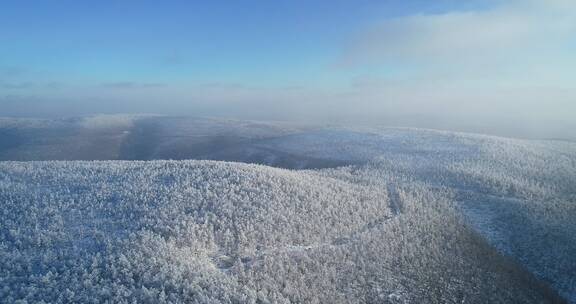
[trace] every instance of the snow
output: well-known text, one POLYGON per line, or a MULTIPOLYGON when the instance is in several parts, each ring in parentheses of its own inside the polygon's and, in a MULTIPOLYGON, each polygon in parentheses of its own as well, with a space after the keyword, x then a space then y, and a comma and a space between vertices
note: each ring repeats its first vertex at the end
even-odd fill
MULTIPOLYGON (((387 301, 397 303, 456 302, 555 302, 554 292, 532 276, 550 284, 561 295, 576 304, 576 222, 576 144, 551 141, 533 141, 429 130, 392 128, 370 129, 338 128, 273 130, 250 121, 237 131, 255 140, 235 152, 263 153, 272 162, 290 155, 293 167, 309 167, 302 164, 310 159, 336 162, 345 166, 325 169, 293 170, 219 161, 88 161, 0 162, 0 283, 0 298, 6 302, 85 302, 95 299, 102 302, 239 303, 363 303, 387 301)), ((211 131, 211 120, 193 124, 217 134, 240 122, 219 120, 211 131)), ((122 124, 131 119, 113 117, 122 124)))

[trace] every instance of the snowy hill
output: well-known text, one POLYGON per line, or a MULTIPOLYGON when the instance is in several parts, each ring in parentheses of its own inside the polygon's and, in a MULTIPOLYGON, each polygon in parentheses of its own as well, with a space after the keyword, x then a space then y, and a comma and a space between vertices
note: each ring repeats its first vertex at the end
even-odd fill
MULTIPOLYGON (((576 144, 558 141, 532 141, 439 131, 413 129, 303 128, 241 122, 244 126, 235 128, 240 141, 215 144, 204 152, 213 159, 253 161, 294 168, 339 167, 296 171, 258 165, 213 161, 91 161, 0 162, 0 298, 5 302, 57 302, 239 303, 560 303, 558 294, 576 304, 576 164, 576 144)), ((205 124, 203 133, 218 137, 240 122, 217 122, 224 129, 212 128, 214 121, 195 121, 193 125, 205 124)), ((150 145, 158 153, 176 145, 162 134, 163 145, 150 145)), ((177 136, 178 145, 186 141, 177 136)), ((189 121, 175 120, 180 125, 189 121)))
POLYGON ((448 189, 453 195, 452 199, 465 216, 466 221, 503 253, 513 257, 528 269, 557 288, 562 294, 576 304, 576 222, 572 219, 576 218, 576 147, 574 143, 558 141, 534 141, 430 130, 387 128, 370 130, 338 129, 321 130, 311 133, 290 135, 283 139, 274 139, 269 143, 276 148, 291 153, 317 157, 323 155, 328 159, 346 161, 352 164, 363 164, 359 170, 372 179, 378 179, 384 172, 408 184, 422 183, 433 189, 448 189))

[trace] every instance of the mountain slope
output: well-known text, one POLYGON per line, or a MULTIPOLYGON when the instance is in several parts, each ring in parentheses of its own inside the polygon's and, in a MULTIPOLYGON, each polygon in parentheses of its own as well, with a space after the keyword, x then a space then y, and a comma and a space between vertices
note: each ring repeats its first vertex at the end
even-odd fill
POLYGON ((1 223, 0 277, 3 282, 0 297, 7 301, 84 302, 205 303, 288 303, 306 302, 357 303, 513 302, 536 303, 561 301, 553 292, 512 261, 500 255, 460 220, 451 201, 449 191, 431 191, 425 184, 401 182, 384 170, 375 172, 352 167, 325 171, 292 171, 253 165, 204 161, 109 162, 0 162, 1 223))
MULTIPOLYGON (((395 294, 396 273, 387 273, 379 283, 355 283, 328 272, 343 272, 341 261, 351 257, 350 246, 368 253, 365 240, 375 238, 375 252, 392 252, 393 248, 381 249, 379 243, 400 237, 405 243, 395 243, 395 250, 405 255, 404 247, 417 243, 417 260, 429 259, 421 251, 434 244, 421 239, 461 233, 446 230, 440 225, 417 230, 424 235, 408 237, 411 229, 394 227, 419 214, 414 223, 426 225, 436 221, 432 216, 459 223, 449 227, 465 232, 456 247, 465 247, 472 243, 479 252, 491 251, 501 259, 513 258, 514 270, 519 266, 553 287, 564 297, 576 304, 576 173, 576 143, 526 140, 431 130, 394 128, 303 127, 269 122, 265 123, 210 119, 143 116, 97 116, 67 120, 0 120, 0 159, 92 159, 118 159, 191 158, 248 162, 295 169, 310 168, 314 170, 295 171, 217 162, 80 162, 0 163, 5 226, 1 231, 6 244, 14 244, 24 222, 38 234, 52 228, 81 254, 99 252, 107 248, 119 248, 117 244, 106 247, 82 231, 95 231, 130 248, 136 240, 126 241, 127 236, 154 228, 153 234, 162 230, 161 237, 182 230, 181 237, 188 239, 187 232, 203 242, 192 246, 208 253, 209 261, 227 278, 241 266, 250 269, 267 266, 240 279, 239 285, 250 290, 279 289, 268 282, 286 285, 282 277, 270 278, 269 274, 294 268, 292 256, 322 253, 326 261, 339 266, 330 270, 309 266, 316 270, 307 275, 331 278, 312 293, 313 279, 309 278, 291 289, 274 295, 289 301, 320 299, 347 302, 370 293, 370 300, 381 301, 380 295, 395 294), (411 193, 414 208, 425 213, 408 212, 406 193, 411 193), (295 290, 307 295, 323 290, 326 294, 302 298, 291 295, 295 290), (24 221, 12 217, 13 210, 18 210, 24 221), (369 291, 367 285, 386 290, 381 292, 369 291), (430 202, 443 202, 434 208, 429 206, 430 202), (265 264, 285 260, 284 264, 265 264)), ((408 281, 402 273, 399 290, 411 290, 400 298, 424 301, 424 277, 408 281)), ((370 268, 385 272, 378 262, 394 271, 400 269, 396 261, 383 258, 370 268)), ((30 247, 30 255, 41 244, 46 251, 51 247, 37 240, 30 247)), ((472 249, 457 256, 474 256, 472 249)), ((440 258, 432 258, 430 265, 440 264, 440 258)), ((44 236, 53 245, 52 232, 44 236)), ((31 274, 36 267, 24 263, 31 274)), ((358 268, 351 267, 348 272, 357 273, 358 268)), ((455 254, 439 251, 444 257, 455 254)))

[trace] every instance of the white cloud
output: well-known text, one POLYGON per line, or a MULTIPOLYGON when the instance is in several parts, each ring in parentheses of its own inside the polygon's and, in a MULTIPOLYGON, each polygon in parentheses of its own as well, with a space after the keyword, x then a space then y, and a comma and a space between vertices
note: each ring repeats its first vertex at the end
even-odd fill
MULTIPOLYGON (((543 82, 539 69, 545 69, 547 73, 556 73, 563 78, 570 68, 565 65, 576 61, 576 56, 573 49, 576 44, 576 2, 560 0, 545 1, 541 0, 529 1, 510 1, 489 10, 466 12, 449 12, 444 14, 407 16, 385 21, 359 35, 346 50, 341 62, 350 67, 375 64, 400 66, 415 73, 414 77, 425 77, 444 78, 448 81, 465 81, 467 76, 475 81, 491 80, 495 81, 508 80, 518 84, 518 77, 527 80, 527 73, 535 77, 534 82, 543 82)), ((557 77, 549 81, 567 81, 557 77)))
POLYGON ((440 14, 406 16, 388 20, 365 30, 349 43, 341 58, 341 69, 355 71, 358 76, 352 83, 352 90, 347 99, 353 101, 351 109, 374 115, 423 118, 421 122, 435 120, 448 128, 460 128, 470 124, 484 127, 501 126, 500 133, 506 133, 506 126, 525 130, 523 136, 531 132, 535 134, 567 134, 566 130, 576 127, 576 8, 576 2, 565 0, 521 0, 502 2, 493 8, 481 11, 451 12, 440 14), (380 75, 373 70, 394 71, 380 75))

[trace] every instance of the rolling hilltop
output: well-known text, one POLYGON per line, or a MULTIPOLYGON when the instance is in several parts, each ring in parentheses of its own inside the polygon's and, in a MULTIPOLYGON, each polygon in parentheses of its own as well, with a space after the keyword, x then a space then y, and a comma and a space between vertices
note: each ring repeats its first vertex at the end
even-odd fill
MULTIPOLYGON (((0 163, 0 281, 0 298, 7 301, 52 302, 247 303, 555 303, 576 300, 576 168, 576 144, 558 141, 531 141, 431 130, 386 128, 378 129, 301 127, 250 122, 175 121, 179 124, 206 125, 170 138, 165 123, 155 118, 144 123, 163 125, 153 127, 157 135, 147 142, 138 134, 142 121, 131 121, 108 134, 122 134, 115 153, 127 153, 127 143, 147 145, 146 160, 170 151, 209 160, 147 161, 51 161, 29 162, 5 161, 0 163), (232 136, 220 143, 228 129, 236 129, 232 136), (257 162, 263 165, 221 161, 257 162)), ((4 156, 22 151, 41 151, 43 145, 26 145, 21 143, 32 138, 30 127, 12 125, 4 129, 21 142, 1 151, 4 156)), ((44 148, 59 146, 49 139, 44 148)))

